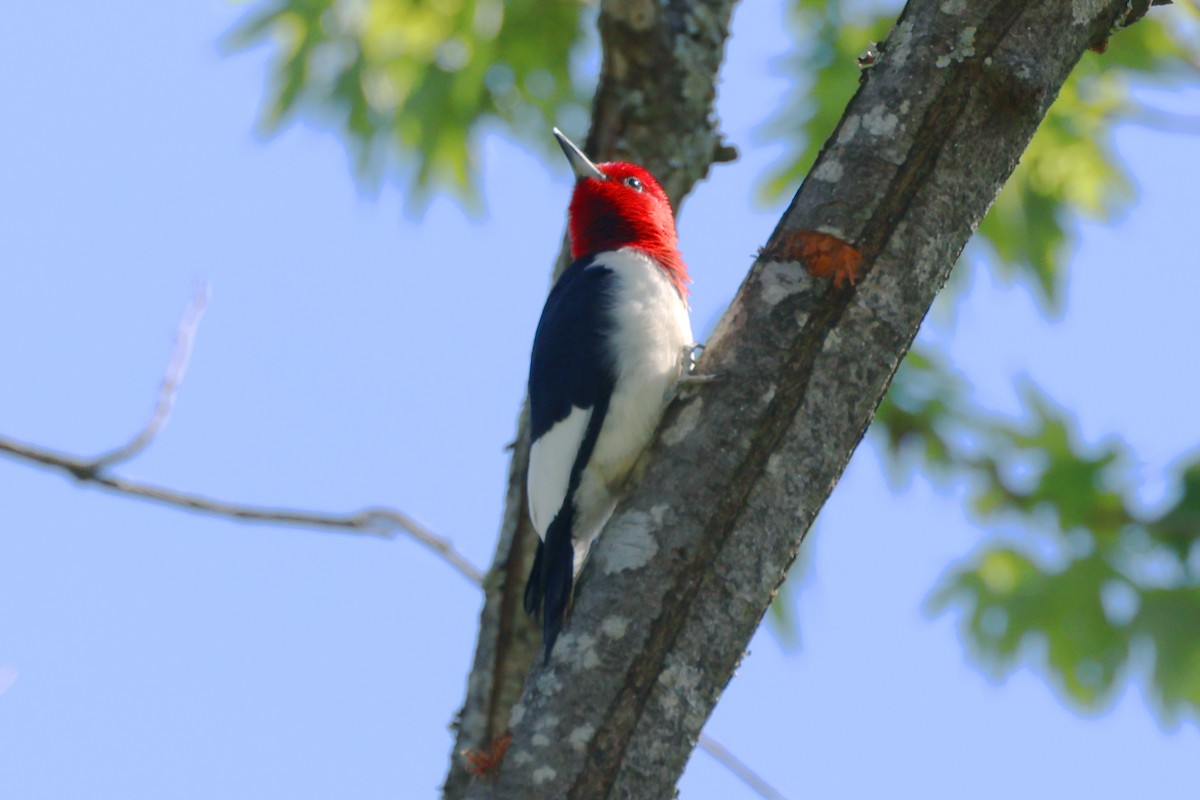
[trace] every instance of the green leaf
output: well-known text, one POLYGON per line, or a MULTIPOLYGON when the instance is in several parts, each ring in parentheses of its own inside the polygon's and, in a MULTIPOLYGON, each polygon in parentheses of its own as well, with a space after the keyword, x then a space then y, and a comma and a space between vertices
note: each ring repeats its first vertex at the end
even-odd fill
POLYGON ((972 653, 993 675, 1002 676, 1024 659, 1032 659, 1065 698, 1093 711, 1112 697, 1117 679, 1129 656, 1130 636, 1125 628, 1109 623, 1101 597, 1104 585, 1120 576, 1100 557, 1076 560, 1054 572, 1011 547, 987 549, 946 576, 927 604, 930 611, 937 613, 956 603, 968 608, 963 635, 972 644, 972 653))
POLYGON ((895 10, 866 13, 850 22, 845 21, 843 4, 835 0, 799 0, 793 4, 789 22, 797 38, 796 52, 781 61, 784 70, 793 77, 793 88, 780 111, 762 127, 765 138, 783 140, 791 150, 768 172, 758 190, 760 202, 775 203, 794 193, 811 166, 825 140, 834 129, 851 97, 857 89, 860 72, 855 59, 871 44, 884 38, 895 16, 895 10))
POLYGON ((1148 519, 1134 507, 1135 463, 1124 442, 1112 438, 1097 444, 1082 442, 1072 416, 1026 380, 1018 387, 1024 413, 1013 421, 975 409, 963 384, 940 359, 917 348, 899 371, 873 428, 894 461, 902 450, 919 455, 936 452, 925 468, 965 486, 969 504, 982 520, 1018 527, 1009 540, 986 539, 974 553, 948 570, 928 598, 925 609, 932 614, 962 608, 962 636, 975 661, 998 678, 1024 662, 1036 668, 1065 700, 1085 711, 1103 709, 1126 679, 1138 675, 1130 663, 1142 643, 1149 643, 1157 654, 1147 693, 1164 724, 1200 712, 1196 681, 1200 662, 1199 575, 1200 529, 1200 461, 1183 467, 1179 498, 1156 518, 1148 519))
POLYGON ((1196 716, 1200 705, 1200 635, 1200 586, 1180 589, 1163 589, 1147 591, 1142 594, 1140 610, 1136 622, 1138 629, 1153 642, 1155 657, 1152 681, 1162 713, 1168 722, 1177 722, 1180 716, 1186 713, 1196 716))
MULTIPOLYGON (((1187 564, 1193 551, 1200 552, 1200 487, 1200 461, 1193 463, 1184 470, 1182 476, 1182 492, 1175 504, 1156 521, 1150 524, 1149 529, 1154 539, 1168 548, 1181 563, 1187 564)), ((1200 581, 1200 574, 1192 574, 1193 581, 1200 581)))
POLYGON ((373 187, 386 175, 395 174, 410 186, 408 208, 420 210, 434 191, 450 190, 465 202, 478 204, 479 135, 488 124, 548 151, 552 147, 545 132, 559 119, 587 101, 574 76, 573 58, 587 43, 583 31, 584 3, 567 0, 546 3, 538 0, 372 0, 358 4, 328 0, 281 0, 257 6, 224 40, 227 48, 238 49, 265 44, 276 51, 263 119, 264 132, 272 133, 301 115, 336 129, 352 155, 359 179, 373 187))

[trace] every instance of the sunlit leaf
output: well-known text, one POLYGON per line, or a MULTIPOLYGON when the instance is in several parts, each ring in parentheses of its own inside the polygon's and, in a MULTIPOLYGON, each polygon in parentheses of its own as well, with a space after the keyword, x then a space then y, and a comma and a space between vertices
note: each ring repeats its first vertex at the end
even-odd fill
POLYGON ((263 0, 226 39, 227 46, 237 49, 266 44, 276 52, 261 124, 270 134, 297 117, 306 117, 334 128, 346 143, 360 179, 369 187, 395 172, 408 187, 409 208, 418 210, 435 190, 450 190, 466 201, 478 202, 479 133, 492 123, 513 137, 549 149, 546 130, 586 102, 586 92, 575 77, 571 59, 585 43, 583 20, 586 4, 575 0, 437 0, 263 0))
POLYGON ((1071 415, 1026 381, 1019 387, 1025 413, 1014 421, 975 409, 961 384, 938 358, 916 350, 913 360, 901 367, 874 429, 895 461, 903 451, 938 454, 925 467, 966 487, 970 504, 980 521, 1021 526, 1021 537, 989 538, 942 577, 926 604, 930 613, 961 609, 963 638, 977 661, 998 678, 1024 663, 1037 668, 1066 700, 1084 710, 1101 710, 1128 680, 1138 677, 1133 667, 1140 644, 1147 644, 1156 655, 1147 693, 1164 723, 1200 713, 1200 555, 1200 462, 1184 467, 1178 500, 1155 518, 1146 518, 1132 503, 1136 480, 1128 447, 1115 438, 1096 444, 1082 441, 1071 415))

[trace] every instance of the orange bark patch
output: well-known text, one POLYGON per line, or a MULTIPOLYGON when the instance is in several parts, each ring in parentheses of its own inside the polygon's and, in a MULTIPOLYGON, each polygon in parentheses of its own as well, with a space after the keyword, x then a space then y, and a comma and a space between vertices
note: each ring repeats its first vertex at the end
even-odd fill
POLYGON ((767 258, 801 262, 810 274, 819 278, 832 279, 835 288, 841 288, 846 280, 852 285, 856 283, 862 258, 861 250, 829 234, 807 230, 785 232, 778 243, 763 253, 767 258))
POLYGON ((467 761, 466 771, 476 777, 484 777, 493 776, 498 770, 512 738, 512 732, 508 732, 495 738, 489 747, 483 750, 478 750, 467 748, 461 751, 461 755, 467 761))

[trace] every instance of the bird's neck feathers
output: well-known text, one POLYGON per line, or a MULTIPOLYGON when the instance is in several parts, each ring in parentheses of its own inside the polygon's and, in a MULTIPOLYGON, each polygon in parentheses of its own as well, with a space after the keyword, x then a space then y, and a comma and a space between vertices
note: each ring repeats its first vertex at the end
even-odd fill
POLYGON ((678 249, 676 228, 667 196, 650 175, 639 167, 623 164, 604 164, 599 167, 611 177, 607 180, 584 179, 577 184, 569 207, 569 229, 572 259, 576 259, 602 252, 627 248, 634 248, 648 255, 661 267, 683 298, 687 299, 689 278, 686 265, 678 249), (622 182, 626 168, 634 169, 644 188, 638 192, 622 182))

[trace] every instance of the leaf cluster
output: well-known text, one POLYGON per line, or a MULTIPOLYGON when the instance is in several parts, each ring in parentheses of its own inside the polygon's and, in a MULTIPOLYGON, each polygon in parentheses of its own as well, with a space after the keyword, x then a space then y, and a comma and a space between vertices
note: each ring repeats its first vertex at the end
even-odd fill
POLYGON ((1103 708, 1141 663, 1153 662, 1146 691, 1165 723, 1200 709, 1200 458, 1183 466, 1180 492, 1165 510, 1151 514, 1139 508, 1134 454, 1117 438, 1090 447, 1080 441, 1069 413, 1050 402, 1032 383, 1021 386, 1024 416, 1014 421, 981 412, 967 399, 966 388, 937 358, 915 350, 901 368, 875 428, 896 476, 919 463, 942 480, 964 484, 974 515, 1000 533, 983 540, 974 553, 949 569, 929 599, 928 610, 938 613, 956 605, 964 609, 963 636, 977 660, 998 677, 1026 660, 1039 667, 1064 698, 1087 710, 1103 708))
POLYGON ((356 173, 367 185, 377 186, 384 175, 395 170, 409 190, 409 208, 421 208, 434 191, 452 191, 462 200, 478 203, 479 133, 489 123, 518 140, 541 141, 550 125, 583 113, 584 101, 574 65, 584 47, 584 3, 576 0, 267 0, 258 4, 227 37, 226 46, 235 50, 268 43, 275 52, 261 126, 270 134, 298 116, 310 116, 334 127, 354 158, 356 173))

